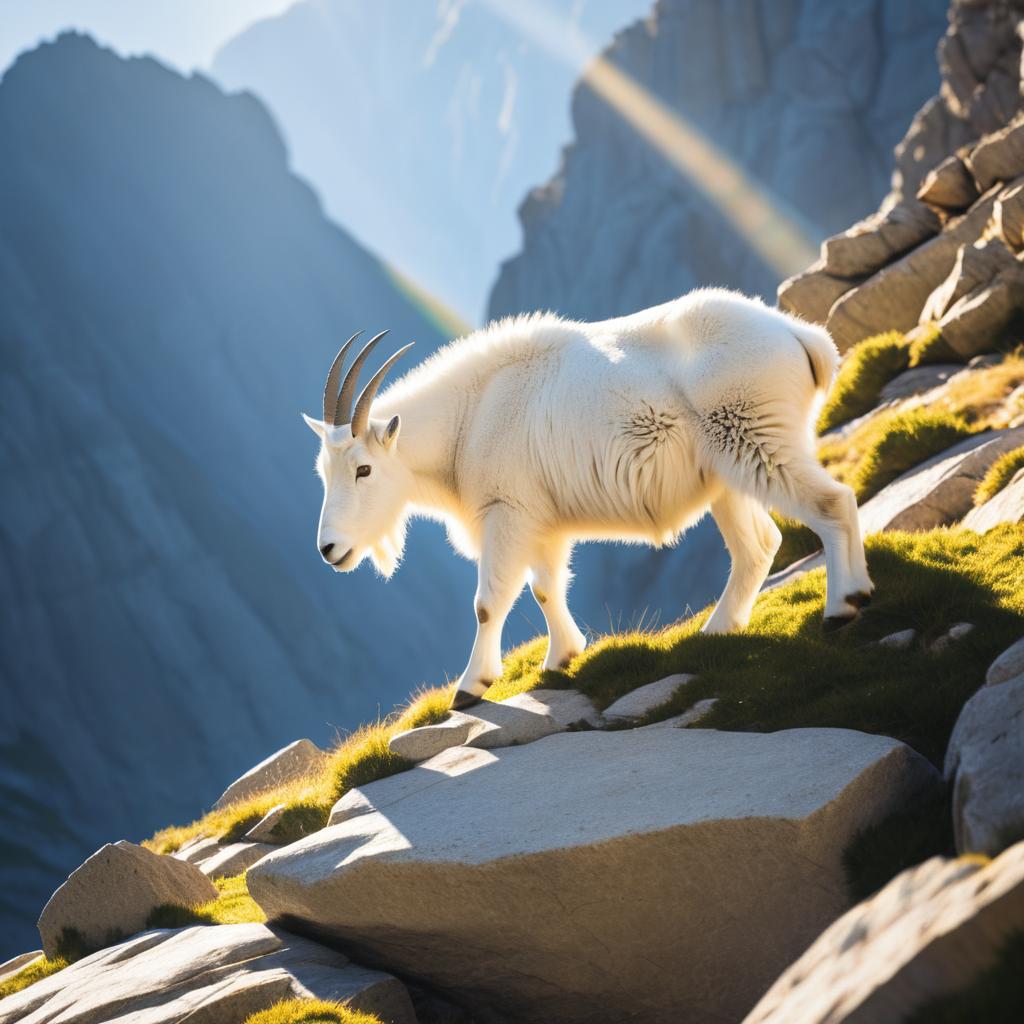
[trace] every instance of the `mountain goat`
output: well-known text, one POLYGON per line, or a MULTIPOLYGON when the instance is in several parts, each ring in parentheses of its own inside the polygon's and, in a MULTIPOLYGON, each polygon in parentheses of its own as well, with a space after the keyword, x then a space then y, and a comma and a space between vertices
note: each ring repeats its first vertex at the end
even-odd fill
POLYGON ((547 623, 549 642, 544 668, 565 667, 587 642, 566 606, 572 544, 586 538, 668 545, 710 508, 731 557, 731 575, 704 631, 718 634, 744 628, 781 539, 767 507, 807 523, 823 540, 827 573, 826 627, 852 619, 871 594, 854 494, 831 478, 815 458, 812 425, 817 396, 829 388, 839 354, 826 332, 747 297, 720 290, 702 290, 635 314, 588 325, 540 313, 502 321, 450 344, 376 397, 383 376, 408 345, 389 358, 351 406, 359 371, 379 334, 357 356, 337 394, 340 369, 355 336, 338 353, 328 377, 321 420, 304 417, 322 442, 316 466, 326 490, 317 535, 321 556, 335 571, 350 572, 368 555, 382 574, 391 576, 402 554, 407 518, 417 513, 443 520, 455 547, 478 564, 476 640, 452 702, 457 709, 475 703, 501 672, 502 624, 527 579, 547 623))

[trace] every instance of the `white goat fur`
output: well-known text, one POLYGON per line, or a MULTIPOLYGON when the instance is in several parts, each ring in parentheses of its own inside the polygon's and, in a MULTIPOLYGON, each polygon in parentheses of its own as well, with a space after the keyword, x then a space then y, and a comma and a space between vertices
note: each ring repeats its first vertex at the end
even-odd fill
POLYGON ((815 458, 812 425, 816 409, 835 372, 839 354, 826 331, 735 293, 706 289, 629 316, 588 325, 541 313, 502 321, 446 346, 376 398, 365 435, 353 439, 350 428, 306 418, 323 442, 317 466, 326 487, 317 545, 353 551, 340 571, 349 571, 369 555, 383 574, 392 574, 402 553, 406 520, 414 513, 444 520, 454 546, 478 563, 477 636, 455 700, 467 704, 500 675, 502 624, 527 578, 546 619, 550 639, 545 668, 564 666, 586 644, 567 607, 570 553, 576 540, 597 539, 666 545, 710 508, 733 560, 727 586, 704 629, 720 633, 744 628, 781 538, 766 506, 807 523, 824 541, 828 584, 826 618, 848 620, 871 591, 853 493, 827 474, 815 458), (356 467, 369 465, 372 475, 356 480, 356 467))

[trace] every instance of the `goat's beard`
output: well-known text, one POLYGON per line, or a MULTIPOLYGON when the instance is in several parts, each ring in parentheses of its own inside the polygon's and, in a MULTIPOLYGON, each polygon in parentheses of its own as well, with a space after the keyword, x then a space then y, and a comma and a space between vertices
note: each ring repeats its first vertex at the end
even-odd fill
POLYGON ((403 556, 406 537, 406 521, 403 517, 392 531, 372 546, 370 554, 371 560, 378 573, 385 578, 390 578, 397 569, 403 556))

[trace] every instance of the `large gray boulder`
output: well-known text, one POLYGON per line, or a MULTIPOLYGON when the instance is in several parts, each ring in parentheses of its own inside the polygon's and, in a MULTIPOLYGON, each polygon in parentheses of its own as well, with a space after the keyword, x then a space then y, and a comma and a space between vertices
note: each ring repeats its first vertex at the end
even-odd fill
POLYGON ((745 1019, 744 1024, 901 1024, 927 1003, 966 988, 983 970, 996 962, 1003 942, 1014 932, 1024 928, 1024 842, 983 867, 978 860, 944 860, 936 857, 895 877, 880 893, 850 910, 823 933, 778 980, 745 1019))
POLYGON ((1024 426, 1002 431, 991 431, 971 436, 906 472, 865 503, 860 509, 860 522, 865 535, 885 530, 921 531, 957 522, 972 509, 974 492, 988 469, 998 457, 1024 443, 1024 426))
POLYGON ((957 850, 962 853, 997 854, 1011 843, 1024 838, 1024 677, 1024 672, 1012 679, 983 687, 964 705, 949 741, 944 766, 945 777, 953 783, 953 823, 957 850))
POLYGON ((564 1022, 683 1021, 701 1024, 739 1018, 778 974, 848 904, 841 855, 855 833, 915 798, 938 777, 926 760, 892 739, 845 730, 811 729, 762 734, 654 727, 642 730, 556 734, 524 747, 464 751, 458 775, 432 770, 432 761, 405 774, 399 790, 374 782, 362 790, 371 808, 264 858, 248 874, 250 892, 269 916, 342 944, 354 955, 423 982, 468 1008, 476 1021, 564 1022), (372 806, 375 787, 386 790, 386 798, 372 806))
POLYGON ((386 1024, 415 1024, 415 1016, 405 987, 392 976, 352 964, 344 955, 308 940, 252 923, 149 931, 119 945, 106 948, 0 1002, 0 1024, 105 1024, 114 1020, 139 1024, 241 1024, 248 1016, 286 998, 316 998, 340 1002, 356 1010, 378 1015, 386 1024))
POLYGON ((294 780, 312 772, 324 758, 324 752, 308 739, 300 739, 284 747, 257 764, 229 786, 214 804, 214 809, 220 809, 230 804, 294 780))
POLYGON ((38 928, 46 956, 53 958, 59 954, 66 931, 76 933, 87 947, 98 947, 143 930, 151 910, 163 904, 198 905, 216 898, 218 894, 210 879, 196 866, 175 858, 156 854, 140 846, 122 840, 103 847, 86 860, 53 894, 39 917, 38 928))

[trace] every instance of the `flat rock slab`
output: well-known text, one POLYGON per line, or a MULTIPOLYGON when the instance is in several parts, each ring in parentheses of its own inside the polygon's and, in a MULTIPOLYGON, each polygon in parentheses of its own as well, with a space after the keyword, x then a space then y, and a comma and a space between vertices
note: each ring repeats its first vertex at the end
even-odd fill
POLYGON ((1002 523, 1018 523, 1024 520, 1024 469, 1017 472, 1007 485, 986 502, 970 510, 962 521, 962 526, 980 533, 984 533, 1002 523))
POLYGON ((443 722, 420 727, 395 735, 388 744, 391 752, 415 762, 422 762, 451 747, 468 746, 485 749, 531 743, 546 736, 572 728, 595 728, 604 723, 589 698, 577 691, 540 689, 520 694, 500 702, 483 701, 470 712, 454 712, 443 722))
POLYGON ((324 753, 308 739, 300 739, 281 749, 252 768, 228 787, 214 805, 214 809, 222 809, 230 804, 291 781, 310 773, 324 757, 324 753))
POLYGON ((953 782, 953 809, 954 831, 958 853, 975 852, 995 855, 1011 843, 1024 838, 1024 674, 1013 679, 980 689, 963 707, 950 739, 945 760, 945 776, 953 782))
POLYGON ((1024 844, 1019 844, 984 867, 975 861, 932 859, 895 877, 881 892, 849 911, 833 925, 781 976, 746 1019, 743 1024, 901 1024, 929 1001, 964 989, 997 958, 1000 947, 1011 933, 1024 927, 1024 844))
POLYGON ((952 363, 950 364, 935 364, 918 366, 901 372, 883 387, 879 396, 879 404, 884 404, 927 392, 946 383, 950 378, 963 370, 962 364, 952 363))
POLYGON ((415 1024, 415 1016, 405 987, 394 977, 353 964, 344 955, 307 940, 256 923, 153 930, 89 956, 15 994, 0 1001, 0 1024, 104 1024, 113 1020, 144 1024, 241 1024, 247 1016, 288 998, 315 998, 341 1002, 393 1024, 415 1024))
POLYGON ((974 491, 990 465, 1002 454, 1024 444, 1024 426, 1008 430, 984 433, 970 437, 900 476, 862 506, 860 510, 860 521, 865 535, 888 530, 921 531, 956 522, 966 515, 973 506, 974 491))
POLYGON ((603 711, 606 720, 616 722, 625 722, 637 720, 671 700, 681 687, 696 677, 688 674, 675 674, 639 687, 621 697, 603 711))
POLYGON ((913 750, 893 740, 846 730, 810 729, 763 734, 653 728, 556 734, 524 747, 444 752, 452 761, 436 772, 437 758, 397 779, 376 807, 269 855, 248 871, 249 891, 270 917, 341 944, 356 956, 423 982, 469 1010, 475 1021, 612 1022, 717 1022, 741 1018, 767 986, 848 904, 841 855, 854 834, 937 784, 937 772, 913 750))
POLYGON ((65 929, 77 932, 88 946, 98 947, 142 930, 151 911, 162 904, 195 905, 217 898, 217 889, 198 867, 173 857, 160 855, 123 840, 103 847, 86 860, 54 893, 44 908, 37 924, 46 956, 58 956, 65 929))

